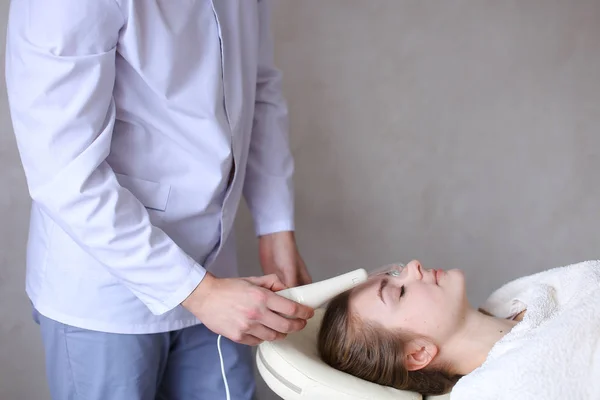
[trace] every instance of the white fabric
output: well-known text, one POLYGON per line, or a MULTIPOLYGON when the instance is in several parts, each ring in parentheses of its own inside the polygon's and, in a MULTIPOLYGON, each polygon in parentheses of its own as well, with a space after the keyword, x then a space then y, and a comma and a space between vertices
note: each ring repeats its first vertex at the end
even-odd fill
MULTIPOLYGON (((347 400, 369 399, 378 400, 421 400, 422 396, 413 392, 402 391, 368 382, 330 367, 320 359, 317 349, 317 336, 324 312, 323 308, 318 310, 302 331, 290 335, 282 341, 270 342, 264 342, 258 346, 256 358, 259 373, 270 389, 285 400, 320 400, 324 399, 347 400)), ((449 395, 429 397, 436 400, 447 400, 449 395)))
POLYGON ((479 368, 459 381, 452 390, 451 400, 539 400, 579 400, 600 399, 600 285, 600 262, 588 261, 546 271, 515 280, 505 285, 492 294, 482 308, 496 316, 508 319, 526 309, 524 319, 518 324, 493 348, 484 364, 479 368))
POLYGON ((208 269, 220 276, 237 274, 233 246, 228 240, 241 195, 246 196, 259 234, 293 229, 292 161, 287 138, 287 111, 280 93, 280 74, 272 65, 272 41, 269 30, 269 6, 266 0, 191 1, 133 0, 17 0, 10 4, 6 53, 6 79, 13 124, 33 204, 28 250, 27 291, 34 305, 44 316, 79 327, 117 333, 148 333, 179 329, 199 322, 179 305, 199 283, 208 269), (227 181, 235 168, 231 185, 227 181))

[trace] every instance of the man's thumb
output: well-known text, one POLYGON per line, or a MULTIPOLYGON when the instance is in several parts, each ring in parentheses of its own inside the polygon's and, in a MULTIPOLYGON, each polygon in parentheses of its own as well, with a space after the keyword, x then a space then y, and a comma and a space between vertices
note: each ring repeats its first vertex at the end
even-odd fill
POLYGON ((273 291, 277 291, 282 290, 287 288, 287 287, 276 274, 271 274, 258 277, 252 277, 246 278, 249 282, 253 284, 264 288, 273 291))

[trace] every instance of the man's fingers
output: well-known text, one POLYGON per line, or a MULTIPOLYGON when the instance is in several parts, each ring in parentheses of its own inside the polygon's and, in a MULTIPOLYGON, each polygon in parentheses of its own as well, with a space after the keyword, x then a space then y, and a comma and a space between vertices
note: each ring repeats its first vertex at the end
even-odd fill
POLYGON ((250 346, 256 346, 263 342, 265 340, 262 340, 252 335, 246 334, 248 335, 243 335, 240 339, 240 340, 235 341, 238 343, 250 346))
POLYGON ((272 341, 279 340, 285 338, 286 333, 279 332, 268 327, 264 325, 259 322, 252 327, 248 332, 248 334, 263 341, 272 341))
POLYGON ((314 314, 314 310, 309 307, 293 301, 286 298, 273 293, 268 296, 266 303, 267 308, 273 311, 293 318, 297 318, 306 320, 311 318, 314 314))
POLYGON ((306 325, 306 319, 296 319, 286 318, 271 311, 267 310, 262 316, 259 322, 272 330, 280 333, 285 334, 296 332, 302 330, 306 325))

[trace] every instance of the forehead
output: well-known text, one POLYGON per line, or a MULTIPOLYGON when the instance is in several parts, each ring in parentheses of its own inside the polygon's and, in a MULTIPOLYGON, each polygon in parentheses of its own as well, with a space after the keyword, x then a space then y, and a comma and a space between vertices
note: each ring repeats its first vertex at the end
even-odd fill
POLYGON ((366 293, 372 292, 372 291, 377 289, 381 283, 386 277, 386 275, 379 275, 368 278, 368 280, 359 285, 352 289, 352 296, 360 295, 366 293))
POLYGON ((376 276, 371 278, 366 282, 359 286, 353 289, 349 299, 349 311, 357 316, 360 320, 365 321, 373 322, 387 327, 393 320, 394 310, 400 311, 399 309, 385 305, 378 295, 382 282, 391 278, 387 276, 376 276))
POLYGON ((350 296, 350 301, 351 305, 358 305, 366 303, 371 305, 373 300, 378 300, 377 293, 382 283, 386 277, 384 276, 375 276, 370 278, 365 282, 358 286, 352 289, 350 296))

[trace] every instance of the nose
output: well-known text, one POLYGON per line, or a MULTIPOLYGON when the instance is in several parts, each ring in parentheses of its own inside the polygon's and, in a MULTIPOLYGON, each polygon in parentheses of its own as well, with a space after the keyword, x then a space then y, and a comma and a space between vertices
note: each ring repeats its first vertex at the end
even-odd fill
POLYGON ((413 260, 407 264, 406 268, 408 271, 410 276, 414 277, 416 279, 421 280, 423 276, 422 271, 422 267, 419 261, 417 260, 413 260))

